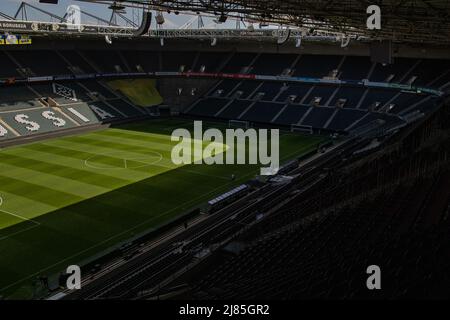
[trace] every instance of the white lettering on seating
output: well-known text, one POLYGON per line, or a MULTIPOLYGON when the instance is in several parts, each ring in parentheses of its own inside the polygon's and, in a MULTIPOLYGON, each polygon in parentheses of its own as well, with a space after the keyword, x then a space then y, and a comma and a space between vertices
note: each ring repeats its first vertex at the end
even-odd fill
POLYGON ((8 132, 4 127, 0 125, 0 137, 3 137, 7 135, 8 133, 8 132))
POLYGON ((34 121, 26 120, 30 117, 24 114, 18 114, 13 118, 19 123, 28 125, 25 127, 28 131, 32 132, 37 131, 40 129, 40 125, 34 121))
POLYGON ((94 105, 90 105, 90 106, 95 113, 103 120, 109 118, 115 118, 115 116, 107 112, 99 107, 98 107, 94 105))
POLYGON ((42 114, 43 117, 49 120, 53 120, 52 123, 57 127, 61 127, 65 126, 66 122, 64 119, 57 117, 56 117, 54 112, 50 111, 46 111, 42 112, 42 114))
POLYGON ((91 121, 75 109, 71 107, 66 110, 68 110, 73 114, 76 116, 84 122, 86 123, 91 121))

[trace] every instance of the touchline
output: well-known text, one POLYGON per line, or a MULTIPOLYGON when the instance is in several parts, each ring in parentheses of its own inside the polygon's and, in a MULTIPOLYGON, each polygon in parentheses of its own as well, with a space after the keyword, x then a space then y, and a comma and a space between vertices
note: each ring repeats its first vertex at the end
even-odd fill
POLYGON ((192 138, 190 130, 182 128, 175 129, 172 133, 171 137, 171 141, 178 142, 172 149, 171 156, 172 161, 175 165, 198 164, 259 164, 264 167, 260 168, 260 175, 273 175, 277 173, 279 169, 279 130, 275 129, 225 129, 225 139, 222 131, 215 128, 210 128, 204 131, 202 121, 194 121, 194 133, 192 138), (268 147, 270 142, 270 151, 268 147))

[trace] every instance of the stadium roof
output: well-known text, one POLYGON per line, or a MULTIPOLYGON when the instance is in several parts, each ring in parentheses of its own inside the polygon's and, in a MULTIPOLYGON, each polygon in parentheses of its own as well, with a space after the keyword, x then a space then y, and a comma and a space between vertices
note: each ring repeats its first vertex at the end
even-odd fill
POLYGON ((307 27, 313 30, 320 30, 341 33, 351 35, 361 35, 376 39, 389 39, 399 42, 427 43, 446 44, 450 43, 450 0, 380 0, 376 1, 356 0, 207 0, 121 0, 117 1, 109 0, 80 0, 78 1, 105 3, 119 2, 129 5, 144 5, 153 10, 182 12, 187 11, 199 13, 211 13, 217 15, 237 17, 244 20, 295 26, 307 27), (381 10, 381 30, 369 30, 365 22, 369 16, 366 12, 368 5, 377 4, 381 10))

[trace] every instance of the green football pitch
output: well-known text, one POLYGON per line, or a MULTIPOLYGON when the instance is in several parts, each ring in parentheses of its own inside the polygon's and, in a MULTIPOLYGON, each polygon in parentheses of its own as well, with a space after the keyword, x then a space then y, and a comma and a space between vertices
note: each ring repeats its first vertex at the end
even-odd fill
MULTIPOLYGON (((56 138, 0 150, 0 296, 30 296, 31 284, 39 275, 50 275, 61 271, 71 264, 76 264, 145 231, 153 230, 210 199, 254 177, 259 171, 259 165, 194 165, 176 166, 170 161, 171 149, 177 143, 170 140, 171 131, 181 127, 192 129, 193 123, 185 120, 153 120, 135 123, 72 136, 56 138), (231 174, 237 175, 235 180, 230 179, 231 174)), ((286 133, 280 135, 280 157, 283 162, 315 149, 324 138, 286 133)), ((211 126, 218 127, 208 122, 204 127, 211 126)))

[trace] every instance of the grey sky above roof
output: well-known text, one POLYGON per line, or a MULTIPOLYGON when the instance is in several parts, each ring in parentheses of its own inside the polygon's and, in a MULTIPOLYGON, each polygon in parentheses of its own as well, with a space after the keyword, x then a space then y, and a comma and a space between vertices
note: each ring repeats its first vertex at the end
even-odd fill
MULTIPOLYGON (((72 0, 59 0, 59 4, 45 4, 41 3, 37 0, 0 0, 0 11, 13 17, 22 1, 62 17, 70 5, 78 5, 82 11, 85 11, 106 20, 110 20, 112 11, 108 9, 108 5, 96 3, 92 3, 72 0)), ((194 15, 180 13, 179 15, 165 13, 164 12, 165 20, 164 28, 178 28, 184 26, 190 22, 192 22, 192 27, 196 27, 198 23, 194 15)), ((141 16, 141 10, 138 9, 126 8, 126 17, 138 24, 141 16)), ((27 19, 41 21, 46 19, 42 13, 31 9, 27 11, 27 19)), ((217 28, 218 26, 214 23, 212 18, 204 18, 203 23, 206 28, 217 28)), ((220 28, 235 28, 236 22, 231 20, 223 24, 220 24, 220 28)), ((88 24, 96 24, 93 18, 82 15, 82 22, 88 24)), ((124 21, 118 21, 118 24, 124 23, 124 21)), ((20 15, 17 19, 21 19, 20 15)))

